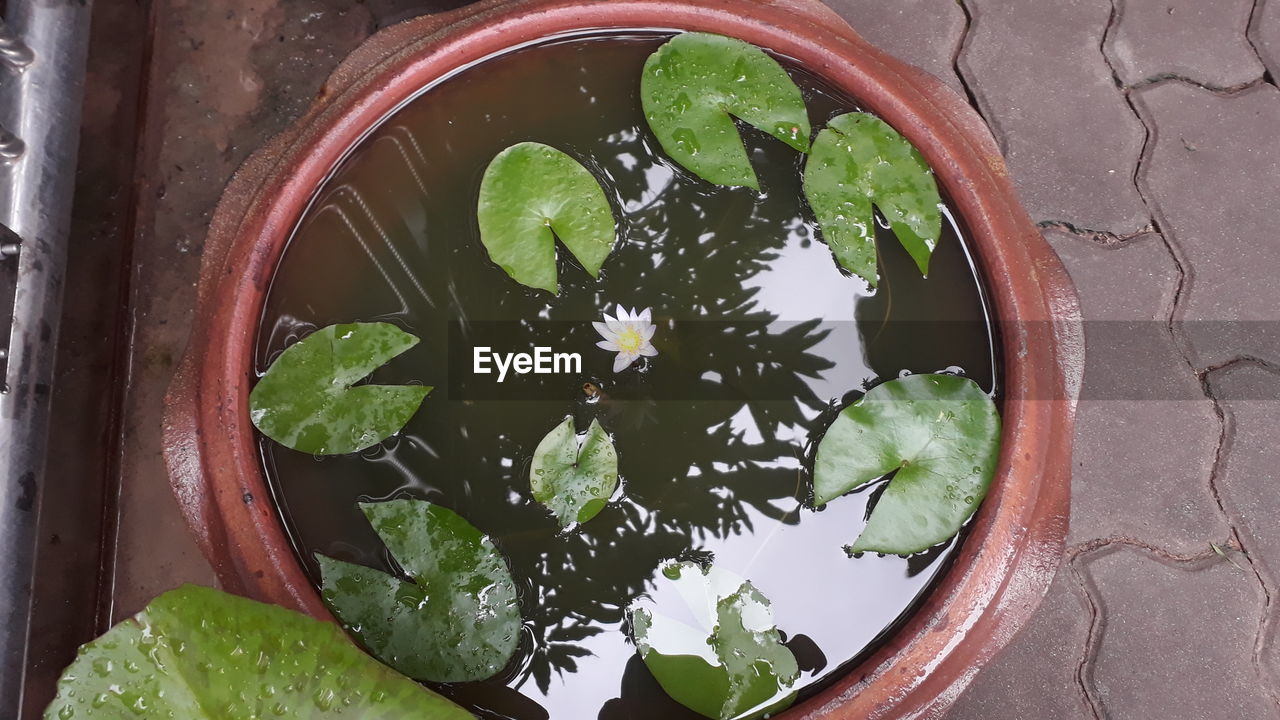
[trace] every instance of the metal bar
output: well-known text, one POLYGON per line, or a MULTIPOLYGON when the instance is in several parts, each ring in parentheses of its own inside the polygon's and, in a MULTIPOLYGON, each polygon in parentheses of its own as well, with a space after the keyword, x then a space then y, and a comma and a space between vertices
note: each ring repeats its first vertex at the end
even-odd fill
POLYGON ((0 392, 0 575, 0 718, 21 717, 37 538, 38 501, 46 457, 55 351, 62 300, 92 1, 7 0, 5 25, 0 28, 0 183, 0 223, 12 231, 15 240, 6 240, 0 263, 17 263, 16 289, 10 337, 0 339, 8 359, 0 392))
POLYGON ((0 21, 0 59, 7 63, 14 69, 20 69, 30 64, 34 57, 32 49, 2 21, 0 21))

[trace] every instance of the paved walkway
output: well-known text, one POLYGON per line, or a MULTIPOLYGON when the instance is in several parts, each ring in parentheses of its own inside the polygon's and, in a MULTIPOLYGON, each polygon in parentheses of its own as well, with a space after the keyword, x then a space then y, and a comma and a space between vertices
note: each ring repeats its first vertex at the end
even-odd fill
MULTIPOLYGON (((1280 650, 1271 600, 1280 590, 1280 224, 1280 0, 828 0, 870 40, 934 73, 973 100, 1001 143, 1026 205, 1064 259, 1081 292, 1091 348, 1076 445, 1073 517, 1066 563, 1036 618, 959 701, 954 720, 1090 718, 1218 720, 1280 718, 1280 650)), ((173 505, 158 452, 162 394, 185 343, 201 241, 221 187, 247 154, 300 113, 329 69, 376 27, 455 0, 239 0, 216 3, 155 0, 153 59, 143 114, 136 116, 139 89, 120 82, 139 67, 138 59, 92 62, 85 135, 87 180, 81 184, 79 236, 93 239, 73 263, 77 303, 111 306, 127 296, 126 334, 76 319, 67 333, 59 402, 83 404, 112 368, 112 337, 129 342, 117 448, 107 455, 63 453, 51 478, 120 477, 118 513, 107 518, 119 537, 101 621, 122 618, 176 583, 212 581, 173 505), (124 284, 102 282, 103 272, 131 244, 130 275, 124 284), (130 152, 138 120, 146 124, 137 152, 130 152), (111 189, 134 182, 133 197, 111 189)), ((68 513, 50 523, 44 557, 71 570, 49 575, 47 597, 77 598, 62 585, 93 569, 63 540, 94 520, 68 513)), ((146 37, 148 17, 136 3, 103 3, 95 11, 96 56, 109 57, 121 38, 146 37)), ((112 414, 112 399, 100 392, 93 413, 112 414)), ((67 659, 53 653, 45 662, 52 678, 67 659)), ((41 632, 67 632, 55 618, 41 632)))
POLYGON ((929 70, 969 96, 995 132, 1028 210, 1062 257, 1079 288, 1086 320, 1089 361, 1076 441, 1072 523, 1066 563, 1033 623, 968 690, 950 716, 956 720, 1004 718, 1248 719, 1280 717, 1280 648, 1273 600, 1280 588, 1280 222, 1280 0, 828 0, 872 42, 929 70))

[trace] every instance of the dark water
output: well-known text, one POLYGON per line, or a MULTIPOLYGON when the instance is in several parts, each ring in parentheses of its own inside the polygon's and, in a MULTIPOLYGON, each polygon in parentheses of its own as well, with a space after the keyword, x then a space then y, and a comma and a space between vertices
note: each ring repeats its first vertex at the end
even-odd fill
MULTIPOLYGON (((259 346, 260 371, 282 349, 314 328, 338 322, 388 320, 422 337, 421 345, 374 374, 375 383, 423 382, 437 387, 402 435, 360 455, 317 459, 264 441, 262 456, 285 522, 304 562, 315 551, 389 570, 382 546, 355 507, 358 501, 411 495, 449 506, 496 539, 520 586, 526 636, 507 672, 488 682, 440 689, 487 718, 693 718, 663 694, 635 655, 623 620, 629 603, 662 587, 657 567, 669 558, 707 558, 751 580, 773 603, 775 618, 804 669, 800 684, 808 695, 872 649, 945 567, 950 546, 917 557, 847 557, 841 547, 857 537, 873 487, 836 501, 820 512, 808 508, 813 448, 836 411, 870 384, 913 372, 959 369, 994 392, 993 345, 979 285, 956 227, 946 229, 926 281, 887 231, 881 233, 882 285, 876 293, 839 270, 800 198, 802 155, 751 129, 745 134, 764 192, 708 186, 667 161, 644 125, 637 93, 641 66, 661 34, 565 39, 497 57, 431 88, 372 133, 337 171, 300 224, 267 300, 259 346), (525 289, 487 260, 473 215, 482 171, 496 152, 525 139, 552 144, 585 162, 605 184, 619 213, 621 239, 596 283, 561 250, 560 297, 525 289), (623 488, 603 513, 567 536, 529 492, 528 463, 536 442, 569 412, 583 429, 597 417, 616 441, 623 488), (615 375, 590 323, 616 304, 654 308, 659 354, 643 371, 615 375), (470 373, 471 348, 483 344, 504 352, 527 351, 534 344, 583 355, 583 374, 509 376, 504 384, 470 373), (590 381, 604 389, 603 401, 589 403, 581 388, 590 381)), ((856 105, 808 74, 792 71, 806 95, 815 129, 856 105)))

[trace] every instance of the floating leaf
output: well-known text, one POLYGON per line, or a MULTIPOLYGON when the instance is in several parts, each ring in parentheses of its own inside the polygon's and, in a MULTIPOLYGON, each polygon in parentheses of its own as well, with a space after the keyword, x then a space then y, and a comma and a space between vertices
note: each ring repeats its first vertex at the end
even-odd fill
POLYGON ((602 511, 618 484, 618 467, 616 451, 611 440, 598 421, 593 420, 581 444, 576 434, 572 416, 567 418, 544 437, 536 448, 531 465, 530 480, 534 497, 549 508, 563 527, 586 522, 602 511))
POLYGON ((331 609, 372 654, 413 679, 436 682, 483 681, 503 669, 516 649, 521 620, 514 582, 504 559, 486 536, 453 511, 425 501, 397 500, 359 506, 398 564, 413 582, 406 582, 381 571, 316 555, 322 572, 323 597, 331 609))
POLYGON ((814 476, 815 504, 824 504, 855 488, 895 472, 860 537, 847 550, 852 553, 866 551, 903 555, 923 551, 956 535, 988 492, 1000 447, 1000 420, 993 400, 971 380, 959 376, 921 374, 890 381, 875 387, 839 414, 818 446, 814 476))
POLYGON ((666 693, 679 703, 704 716, 721 720, 757 717, 783 709, 794 701, 795 693, 791 689, 800 675, 796 659, 784 644, 774 624, 768 600, 746 580, 713 566, 704 570, 695 563, 685 562, 666 565, 662 573, 674 582, 695 624, 690 625, 645 607, 632 607, 631 617, 638 653, 666 693))
POLYGON ((713 184, 759 188, 759 184, 734 121, 733 116, 779 139, 800 152, 808 151, 811 128, 801 92, 778 62, 753 45, 733 38, 703 33, 683 33, 673 38, 648 57, 641 79, 642 100, 647 122, 667 154, 688 170, 713 184))
POLYGON ((353 646, 336 627, 281 608, 229 595, 213 589, 187 586, 158 596, 144 610, 83 647, 59 682, 57 696, 44 713, 45 720, 135 720, 139 718, 179 718, 183 720, 224 720, 230 718, 328 718, 462 720, 473 717, 457 705, 390 670, 353 646))
POLYGON ((558 294, 558 284, 555 241, 557 237, 591 275, 597 277, 616 240, 616 228, 612 209, 598 181, 588 170, 567 154, 544 144, 525 142, 508 148, 497 155, 485 171, 480 190, 478 216, 481 238, 492 260, 517 281, 527 286, 558 294))
POLYGON ((913 258, 922 274, 927 274, 931 255, 941 234, 942 220, 939 193, 935 179, 926 162, 910 142, 881 119, 865 113, 850 113, 836 117, 819 133, 805 168, 804 191, 821 227, 822 235, 843 267, 875 286, 878 280, 873 203, 888 221, 898 240, 913 258))
POLYGON ((326 326, 286 349, 275 361, 249 394, 251 421, 266 436, 287 447, 312 454, 336 455, 359 451, 379 443, 405 426, 432 388, 424 386, 353 385, 419 342, 418 338, 386 323, 358 323, 326 326))

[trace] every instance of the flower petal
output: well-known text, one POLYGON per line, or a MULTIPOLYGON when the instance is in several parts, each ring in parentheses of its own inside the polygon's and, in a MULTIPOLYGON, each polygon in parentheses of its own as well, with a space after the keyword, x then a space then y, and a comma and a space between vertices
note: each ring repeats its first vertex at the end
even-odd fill
POLYGON ((603 337, 607 339, 612 339, 616 338, 616 333, 608 327, 605 323, 599 322, 592 322, 593 328, 603 337))
POLYGON ((658 352, 652 344, 646 342, 639 350, 637 354, 647 357, 653 357, 658 355, 658 352))
POLYGON ((617 373, 627 368, 637 359, 637 355, 626 353, 619 353, 616 357, 613 366, 613 372, 617 373))
POLYGON ((656 332, 656 325, 652 324, 648 324, 647 326, 642 326, 639 330, 640 336, 647 342, 653 337, 656 332))
MULTIPOLYGON (((625 331, 625 324, 622 320, 612 317, 606 313, 604 316, 604 322, 607 327, 615 333, 621 333, 625 331)), ((618 315, 622 315, 620 311, 618 315)))
POLYGON ((651 322, 652 318, 651 308, 645 308, 635 317, 640 321, 646 323, 651 322))
POLYGON ((614 340, 609 339, 597 342, 596 346, 607 351, 614 352, 619 352, 620 348, 614 340))

